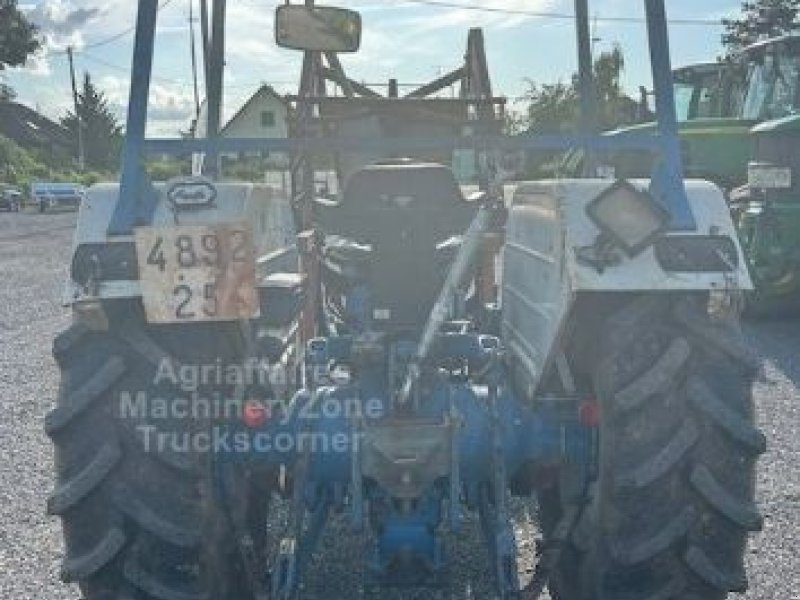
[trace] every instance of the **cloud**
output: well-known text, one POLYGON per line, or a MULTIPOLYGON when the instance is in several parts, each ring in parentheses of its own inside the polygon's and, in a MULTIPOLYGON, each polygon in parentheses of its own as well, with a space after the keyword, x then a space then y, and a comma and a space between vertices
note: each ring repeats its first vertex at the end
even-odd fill
MULTIPOLYGON (((148 135, 176 135, 179 131, 187 129, 194 112, 194 102, 192 90, 184 86, 169 85, 159 82, 152 82, 148 106, 148 135)), ((130 80, 127 76, 105 75, 96 79, 96 85, 105 95, 108 100, 110 108, 117 118, 122 122, 126 120, 129 95, 130 80)))
POLYGON ((39 27, 43 40, 43 46, 38 56, 33 59, 30 70, 34 74, 49 74, 51 68, 47 62, 48 54, 53 51, 61 51, 68 47, 81 48, 85 45, 84 29, 104 14, 104 10, 98 7, 79 6, 68 0, 45 0, 41 3, 22 7, 29 19, 39 27))
POLYGON ((99 8, 79 8, 74 10, 68 11, 63 10, 63 4, 59 2, 50 2, 38 6, 30 15, 32 20, 44 31, 58 34, 67 35, 83 27, 91 21, 103 13, 99 8))
POLYGON ((40 4, 36 5, 29 11, 27 16, 38 26, 45 35, 70 36, 103 14, 103 10, 98 7, 77 7, 71 2, 63 0, 46 0, 40 4))
POLYGON ((29 56, 24 65, 17 67, 13 67, 11 71, 26 73, 35 77, 50 77, 52 74, 52 68, 45 52, 37 52, 36 54, 29 56))
POLYGON ((184 124, 188 123, 194 110, 194 102, 191 90, 185 90, 177 89, 158 84, 154 84, 151 88, 149 112, 150 119, 157 121, 179 121, 184 124))

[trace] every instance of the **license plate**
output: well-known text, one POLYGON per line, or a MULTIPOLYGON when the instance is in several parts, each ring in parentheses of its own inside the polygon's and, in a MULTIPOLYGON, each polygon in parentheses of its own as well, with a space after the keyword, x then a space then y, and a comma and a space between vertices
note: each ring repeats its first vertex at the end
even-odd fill
POLYGON ((153 323, 168 323, 239 320, 258 317, 259 307, 255 273, 255 255, 251 231, 246 224, 220 224, 208 226, 142 227, 135 230, 135 238, 139 275, 147 321, 153 323))
POLYGON ((757 189, 788 189, 792 187, 792 172, 790 168, 783 168, 751 165, 748 171, 748 183, 750 187, 757 189))

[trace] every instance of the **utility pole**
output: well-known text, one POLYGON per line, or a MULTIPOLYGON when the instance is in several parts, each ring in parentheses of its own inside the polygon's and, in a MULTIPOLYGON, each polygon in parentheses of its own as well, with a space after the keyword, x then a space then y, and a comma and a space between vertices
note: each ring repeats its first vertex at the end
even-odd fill
POLYGON ((69 63, 74 109, 77 127, 78 143, 78 159, 79 167, 81 171, 85 170, 85 157, 84 138, 83 123, 79 108, 79 103, 74 65, 73 50, 72 46, 68 46, 67 52, 69 63))
POLYGON ((194 0, 189 0, 189 21, 190 33, 191 55, 191 62, 193 81, 193 85, 195 109, 195 128, 197 125, 197 121, 199 120, 200 110, 200 104, 198 80, 196 48, 195 25, 196 20, 194 17, 193 4, 194 6, 194 0))
MULTIPOLYGON (((588 5, 588 0, 575 0, 576 28, 579 65, 579 84, 581 117, 580 118, 580 130, 582 136, 589 136, 596 133, 596 99, 594 81, 592 49, 592 37, 588 5)), ((595 169, 593 153, 587 148, 584 169, 587 175, 592 174, 595 169)))
POLYGON ((208 88, 211 77, 209 73, 210 65, 210 42, 209 21, 208 0, 200 0, 200 10, 201 34, 203 58, 204 72, 204 78, 206 85, 206 101, 208 101, 208 88))

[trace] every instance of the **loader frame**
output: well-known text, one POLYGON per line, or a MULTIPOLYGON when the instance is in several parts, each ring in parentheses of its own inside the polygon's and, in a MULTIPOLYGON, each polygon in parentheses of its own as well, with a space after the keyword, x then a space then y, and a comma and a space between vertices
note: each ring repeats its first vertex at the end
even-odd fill
MULTIPOLYGON (((125 142, 123 147, 120 197, 108 229, 108 236, 129 235, 135 226, 150 224, 157 201, 157 196, 144 168, 144 156, 156 153, 173 154, 206 153, 206 174, 214 179, 218 174, 218 157, 221 152, 263 151, 288 153, 302 158, 295 163, 295 193, 307 194, 314 181, 309 176, 312 153, 320 151, 340 152, 347 149, 367 150, 372 147, 399 152, 432 149, 491 149, 495 151, 562 151, 581 146, 588 154, 601 149, 638 149, 654 155, 650 192, 671 214, 673 230, 694 230, 696 224, 685 191, 675 106, 667 24, 664 0, 644 0, 657 113, 657 131, 654 135, 628 136, 621 140, 598 136, 596 130, 589 30, 589 0, 575 0, 579 62, 579 76, 582 114, 580 134, 571 136, 540 136, 529 134, 511 137, 476 130, 472 135, 447 138, 396 138, 368 139, 338 136, 314 137, 301 125, 298 136, 288 139, 224 139, 220 137, 224 71, 226 0, 214 0, 210 11, 203 0, 201 14, 205 51, 206 92, 209 106, 207 138, 190 140, 148 139, 145 134, 159 0, 140 0, 138 9, 125 142)), ((461 78, 462 96, 477 106, 479 118, 492 104, 485 59, 475 40, 471 40, 464 69, 455 71, 409 95, 413 98, 428 94, 461 78)), ((329 66, 324 67, 320 53, 307 52, 304 57, 301 85, 297 99, 301 124, 308 121, 310 108, 321 94, 325 80, 335 81, 354 94, 360 89, 344 73, 335 54, 325 54, 329 66)), ((304 0, 306 5, 313 5, 313 0, 304 0)))

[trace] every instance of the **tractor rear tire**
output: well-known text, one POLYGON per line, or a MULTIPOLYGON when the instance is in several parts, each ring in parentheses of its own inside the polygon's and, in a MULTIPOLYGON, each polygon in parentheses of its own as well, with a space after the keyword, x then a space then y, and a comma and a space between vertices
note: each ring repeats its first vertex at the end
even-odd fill
MULTIPOLYGON (((208 420, 155 415, 155 406, 144 415, 127 413, 121 395, 144 393, 149 402, 156 397, 169 401, 182 391, 173 385, 154 385, 163 358, 177 365, 231 364, 241 357, 241 339, 236 324, 195 324, 176 326, 147 326, 139 304, 125 302, 109 315, 110 331, 94 331, 78 320, 54 341, 54 355, 62 373, 57 406, 46 418, 45 428, 55 445, 57 485, 47 504, 49 513, 61 516, 66 552, 61 574, 63 581, 78 583, 86 600, 221 600, 247 598, 240 583, 244 580, 232 530, 214 500, 209 454, 155 443, 155 432, 172 434, 176 438, 208 427, 208 420)), ((212 384, 199 386, 199 396, 230 392, 212 384)))
MULTIPOLYGON (((596 480, 591 484, 586 503, 549 583, 553 600, 721 600, 748 587, 743 564, 748 532, 759 530, 763 522, 754 502, 754 470, 757 457, 766 450, 765 436, 753 425, 752 387, 759 365, 745 345, 735 320, 717 319, 709 314, 707 297, 648 295, 628 298, 614 309, 598 328, 588 370, 601 409, 596 480)), ((544 530, 557 521, 563 508, 557 489, 540 497, 544 530)))

